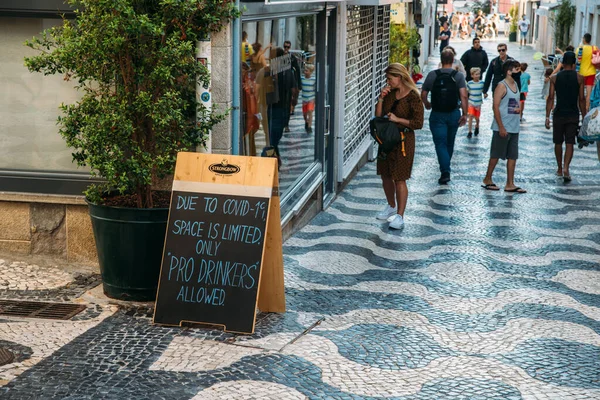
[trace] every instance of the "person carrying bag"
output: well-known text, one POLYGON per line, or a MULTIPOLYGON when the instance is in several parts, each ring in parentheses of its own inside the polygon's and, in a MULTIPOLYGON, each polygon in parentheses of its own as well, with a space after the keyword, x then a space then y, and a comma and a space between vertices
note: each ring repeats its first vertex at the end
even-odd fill
MULTIPOLYGON (((401 151, 403 156, 406 156, 405 140, 406 138, 405 133, 409 133, 411 130, 405 127, 400 127, 394 122, 390 121, 389 117, 385 116, 383 117, 374 117, 370 122, 370 133, 373 138, 378 144, 378 153, 377 158, 380 160, 385 161, 388 154, 395 150, 398 145, 401 145, 401 151)), ((394 111, 399 101, 397 99, 393 104, 391 110, 394 111)))
POLYGON ((378 135, 384 147, 379 151, 385 151, 385 157, 377 157, 377 174, 381 176, 383 188, 386 196, 387 204, 383 210, 376 215, 376 219, 389 221, 389 229, 400 229, 404 224, 404 214, 407 203, 408 193, 406 181, 411 177, 415 148, 415 137, 414 130, 423 128, 424 110, 417 87, 406 68, 398 63, 392 63, 385 70, 388 85, 382 89, 376 108, 376 119, 373 123, 377 132, 377 125, 380 125, 378 135), (396 125, 396 144, 391 137, 394 132, 392 124, 396 125), (381 128, 387 123, 386 130, 381 128), (387 121, 380 119, 387 116, 387 121), (392 147, 387 153, 388 145, 392 147))

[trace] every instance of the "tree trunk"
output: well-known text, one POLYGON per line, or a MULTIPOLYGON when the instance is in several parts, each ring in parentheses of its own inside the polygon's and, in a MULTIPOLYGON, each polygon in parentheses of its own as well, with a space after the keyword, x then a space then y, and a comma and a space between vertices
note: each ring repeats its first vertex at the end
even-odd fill
POLYGON ((137 199, 138 207, 141 208, 152 208, 154 207, 153 203, 151 187, 150 185, 145 185, 141 187, 140 187, 137 194, 137 199))

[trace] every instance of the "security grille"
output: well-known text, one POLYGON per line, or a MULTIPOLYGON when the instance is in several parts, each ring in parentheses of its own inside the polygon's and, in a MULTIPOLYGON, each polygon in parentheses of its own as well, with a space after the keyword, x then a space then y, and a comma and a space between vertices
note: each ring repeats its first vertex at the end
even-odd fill
POLYGON ((368 134, 367 129, 372 109, 373 59, 374 7, 360 6, 349 6, 347 11, 346 80, 345 88, 344 141, 343 159, 344 167, 344 178, 348 170, 353 168, 362 154, 357 154, 361 146, 366 139, 368 134))
POLYGON ((390 27, 390 5, 380 6, 377 9, 378 14, 377 23, 377 29, 376 54, 375 52, 376 60, 375 83, 376 95, 380 94, 380 89, 386 84, 385 75, 382 73, 389 64, 390 27))
POLYGON ((387 66, 389 53, 389 42, 390 6, 373 7, 369 6, 348 6, 347 11, 346 34, 346 55, 344 121, 343 172, 342 178, 346 178, 359 161, 371 141, 368 129, 369 122, 373 114, 374 92, 379 90, 385 83, 385 78, 382 74, 383 69, 387 66))

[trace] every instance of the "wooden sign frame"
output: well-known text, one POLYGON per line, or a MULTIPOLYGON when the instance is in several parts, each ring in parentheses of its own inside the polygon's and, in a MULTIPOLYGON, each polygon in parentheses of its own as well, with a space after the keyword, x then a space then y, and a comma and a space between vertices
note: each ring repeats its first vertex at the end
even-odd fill
MULTIPOLYGON (((285 301, 281 226, 280 217, 280 202, 278 188, 278 167, 276 158, 239 156, 182 152, 178 154, 173 184, 173 192, 183 192, 237 196, 254 196, 264 198, 270 198, 267 213, 255 304, 251 331, 228 330, 225 322, 203 320, 202 315, 197 318, 181 319, 178 324, 166 323, 157 320, 157 311, 159 307, 167 307, 161 304, 161 286, 165 265, 165 256, 169 232, 165 237, 165 244, 153 321, 157 324, 172 326, 181 326, 183 322, 222 326, 226 332, 230 332, 250 334, 254 332, 257 308, 264 312, 285 312, 285 301)), ((171 214, 173 210, 173 193, 172 195, 169 216, 169 227, 171 224, 171 214)))

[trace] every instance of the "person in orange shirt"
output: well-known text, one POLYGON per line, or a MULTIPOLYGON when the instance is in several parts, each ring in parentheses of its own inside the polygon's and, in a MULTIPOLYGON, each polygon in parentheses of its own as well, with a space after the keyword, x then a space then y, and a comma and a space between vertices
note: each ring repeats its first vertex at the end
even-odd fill
POLYGON ((592 64, 592 53, 599 48, 590 44, 591 40, 591 33, 586 33, 583 37, 581 46, 577 50, 577 72, 584 77, 584 82, 586 93, 586 105, 589 110, 591 93, 595 82, 596 69, 592 64))

